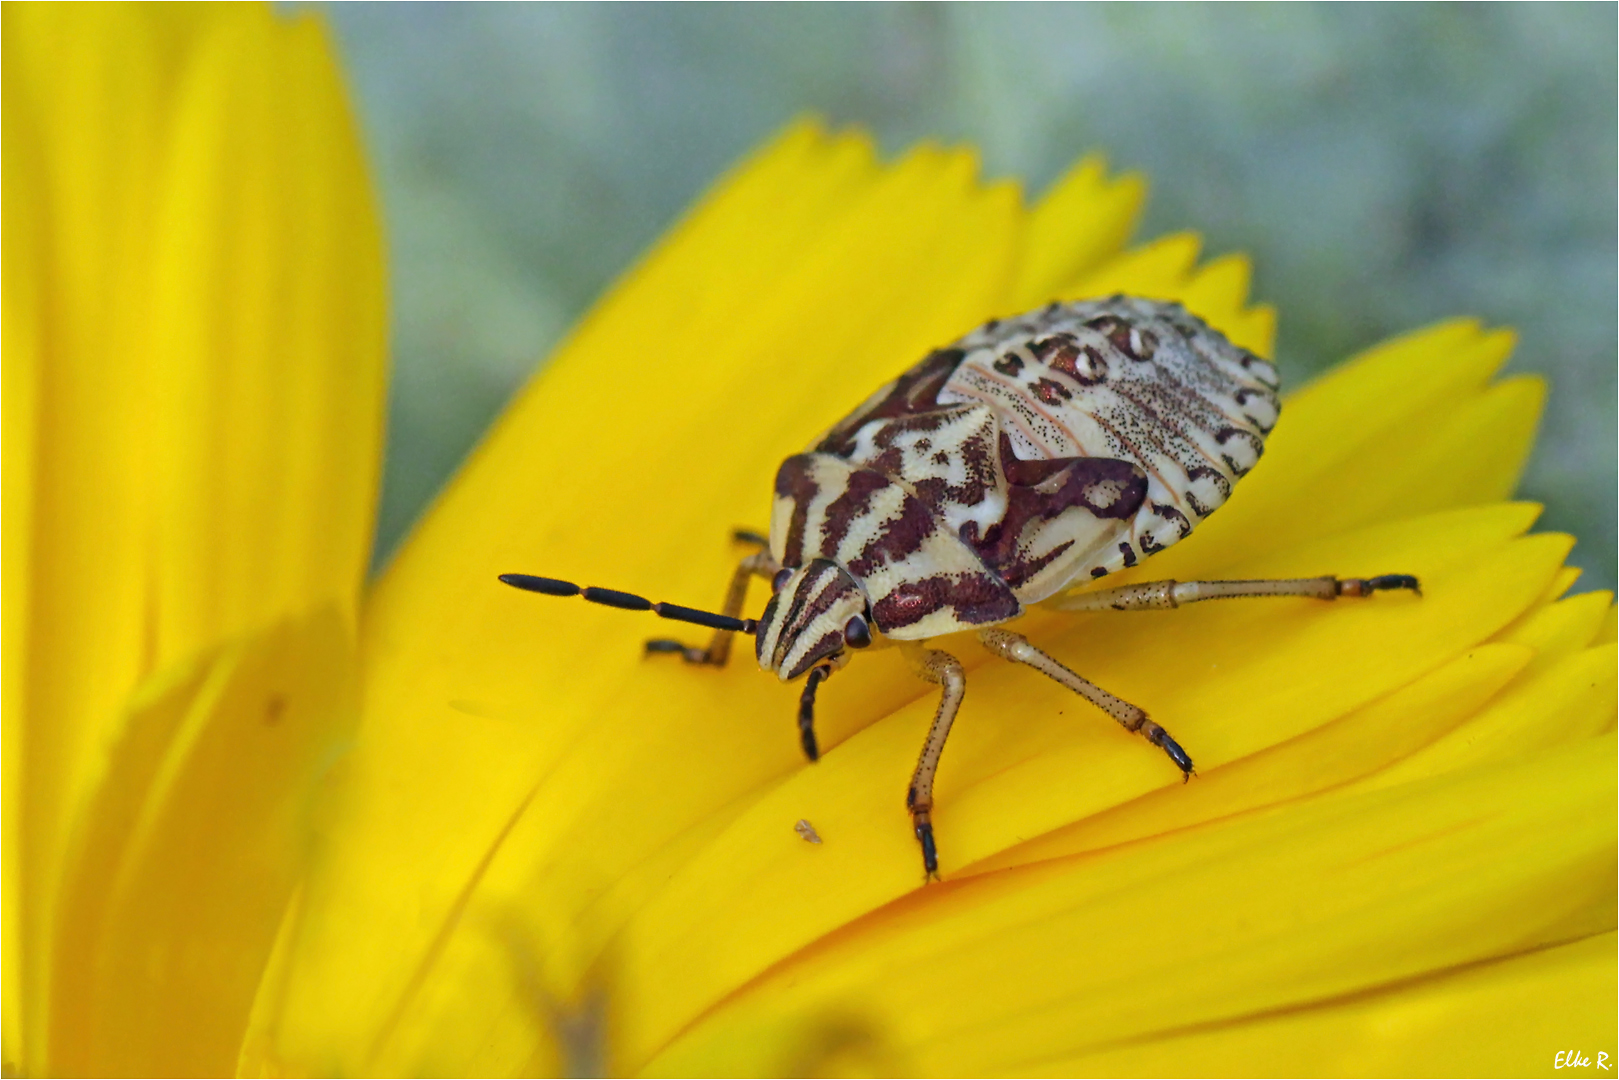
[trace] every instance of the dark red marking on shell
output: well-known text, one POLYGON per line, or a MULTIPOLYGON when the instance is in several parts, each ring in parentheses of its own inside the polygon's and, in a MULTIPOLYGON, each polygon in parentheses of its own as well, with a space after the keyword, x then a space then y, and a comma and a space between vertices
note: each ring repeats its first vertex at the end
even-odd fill
POLYGON ((813 478, 812 469, 813 460, 809 455, 801 454, 787 458, 778 469, 774 490, 777 495, 793 500, 793 509, 785 541, 782 561, 785 566, 799 566, 804 562, 804 536, 808 514, 812 501, 819 492, 819 486, 813 478))
POLYGON ((1015 589, 1022 586, 1073 546, 1073 541, 1066 541, 1055 546, 1038 557, 1028 558, 1021 555, 1000 570, 1004 580, 1015 589))
POLYGON ((1023 359, 1015 353, 1007 353, 993 362, 993 369, 1007 376, 1016 377, 1025 365, 1023 359))
POLYGON ((1120 542, 1119 549, 1123 558, 1124 565, 1131 568, 1137 564, 1137 557, 1135 552, 1131 545, 1127 542, 1120 542))
POLYGON ((1021 606, 1009 588, 991 574, 941 575, 903 583, 872 605, 872 618, 879 628, 887 634, 914 624, 936 611, 950 609, 958 621, 967 625, 991 624, 1008 620, 1021 612, 1021 606))
POLYGON ((937 395, 964 358, 964 349, 946 348, 935 351, 899 377, 884 396, 868 408, 857 410, 837 424, 816 446, 817 451, 846 457, 854 450, 857 431, 871 421, 938 409, 937 395))
POLYGON ((1116 315, 1105 314, 1084 322, 1086 326, 1103 334, 1118 351, 1135 361, 1147 361, 1152 359, 1157 345, 1157 338, 1149 332, 1140 332, 1126 320, 1116 315))
POLYGON ((1042 402, 1048 405, 1058 406, 1072 399, 1072 392, 1054 380, 1047 378, 1042 378, 1029 387, 1035 396, 1042 402))
POLYGON ((1083 386, 1095 386, 1105 381, 1108 374, 1107 360, 1103 353, 1093 345, 1083 345, 1071 334, 1062 333, 1054 335, 1033 343, 1031 347, 1037 357, 1051 368, 1068 376, 1083 386))
POLYGON ((877 472, 862 469, 852 472, 843 491, 827 505, 822 530, 822 541, 818 554, 829 557, 834 555, 856 519, 865 514, 870 505, 872 496, 878 491, 889 486, 891 482, 877 472))
POLYGON ((1038 463, 1042 465, 1056 464, 1061 467, 1036 485, 1013 483, 1007 488, 1007 509, 1002 519, 979 536, 976 522, 969 522, 961 529, 961 538, 1014 589, 1034 576, 1050 559, 1043 557, 1027 559, 1019 548, 1028 525, 1050 520, 1075 507, 1082 507, 1100 519, 1130 519, 1145 502, 1147 487, 1145 472, 1131 462, 1104 458, 1072 458, 1038 463), (1112 499, 1104 502, 1102 497, 1111 491, 1112 499))
MULTIPOLYGON (((988 425, 956 443, 955 448, 962 465, 963 479, 957 484, 943 477, 907 475, 904 450, 899 444, 900 436, 920 431, 934 431, 961 417, 968 409, 958 406, 891 420, 876 432, 872 444, 879 452, 862 466, 906 483, 931 510, 941 513, 949 502, 961 506, 977 506, 996 485, 996 461, 988 425)), ((937 464, 948 465, 952 457, 947 451, 941 450, 933 459, 937 464)))
POLYGON ((878 534, 848 564, 849 573, 863 579, 879 568, 900 561, 921 548, 924 542, 938 527, 936 520, 925 504, 916 498, 906 495, 902 502, 900 514, 886 521, 878 534))
POLYGON ((1041 459, 1023 459, 1016 457, 1009 437, 1003 430, 999 436, 999 446, 1003 474, 1009 483, 1016 485, 1035 486, 1062 471, 1075 459, 1065 458, 1041 459))

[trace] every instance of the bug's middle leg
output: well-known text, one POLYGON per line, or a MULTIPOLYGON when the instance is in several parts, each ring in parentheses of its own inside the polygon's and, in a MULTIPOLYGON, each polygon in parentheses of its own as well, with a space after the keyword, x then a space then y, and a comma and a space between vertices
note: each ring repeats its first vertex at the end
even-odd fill
POLYGON ((937 877, 938 861, 931 820, 933 782, 945 743, 964 696, 965 688, 964 668, 956 658, 945 652, 917 647, 908 651, 908 657, 917 676, 942 687, 942 693, 934 718, 907 792, 907 806, 912 816, 914 832, 921 847, 926 877, 937 877))
POLYGON ((1193 762, 1176 741, 1141 708, 1123 700, 1085 679, 1033 645, 1021 635, 998 628, 979 630, 979 639, 989 651, 1007 660, 1028 665, 1072 690, 1107 713, 1128 730, 1138 733, 1163 750, 1183 773, 1183 778, 1189 778, 1193 772, 1193 762))
MULTIPOLYGON (((772 578, 780 568, 766 546, 742 559, 734 573, 721 611, 726 617, 739 618, 746 599, 748 583, 753 576, 772 578)), ((698 648, 673 639, 651 639, 644 644, 647 653, 679 653, 687 663, 724 666, 727 662, 735 631, 716 630, 707 648, 698 648)), ((738 529, 733 536, 738 542, 767 545, 767 538, 738 529)))

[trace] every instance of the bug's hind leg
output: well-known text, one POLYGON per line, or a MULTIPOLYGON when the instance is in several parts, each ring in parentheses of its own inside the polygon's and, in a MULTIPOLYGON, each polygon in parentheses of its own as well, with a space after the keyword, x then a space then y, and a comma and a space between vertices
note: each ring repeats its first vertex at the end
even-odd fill
POLYGON ((912 817, 914 831, 921 848, 926 878, 937 878, 938 860, 931 819, 933 782, 945 743, 964 696, 965 688, 964 668, 956 658, 945 652, 918 647, 906 651, 917 676, 942 687, 942 693, 934 718, 907 792, 907 807, 912 817))
POLYGON ((1403 589, 1421 595, 1420 584, 1415 576, 1394 574, 1364 579, 1355 578, 1341 579, 1329 576, 1301 579, 1274 579, 1180 582, 1164 580, 1093 591, 1063 598, 1053 605, 1059 609, 1074 611, 1168 609, 1190 603, 1213 599, 1288 596, 1333 600, 1343 597, 1367 597, 1376 592, 1403 589))
MULTIPOLYGON (((732 577, 721 612, 733 618, 739 617, 746 600, 748 581, 755 576, 770 578, 781 568, 768 551, 768 538, 752 531, 739 529, 733 532, 733 539, 739 543, 757 545, 760 549, 742 559, 732 577)), ((645 644, 646 653, 678 653, 687 663, 723 666, 727 663, 734 635, 733 631, 717 629, 706 648, 691 646, 675 639, 650 639, 645 644)))
POLYGON ((1119 698, 1085 679, 1030 643, 1021 635, 995 627, 979 631, 979 639, 989 651, 1007 660, 1028 665, 1072 690, 1107 713, 1128 730, 1140 734, 1153 744, 1161 748, 1182 771, 1184 778, 1189 778, 1194 772, 1193 762, 1176 741, 1141 708, 1119 698))
MULTIPOLYGON (((768 539, 758 534, 744 530, 736 530, 732 536, 739 543, 758 544, 762 548, 742 559, 733 575, 722 610, 727 617, 739 618, 746 600, 748 581, 755 576, 771 578, 781 569, 768 550, 768 539)), ((645 644, 646 653, 678 653, 687 663, 724 666, 727 662, 735 631, 716 630, 707 648, 698 648, 673 639, 650 639, 645 644)))

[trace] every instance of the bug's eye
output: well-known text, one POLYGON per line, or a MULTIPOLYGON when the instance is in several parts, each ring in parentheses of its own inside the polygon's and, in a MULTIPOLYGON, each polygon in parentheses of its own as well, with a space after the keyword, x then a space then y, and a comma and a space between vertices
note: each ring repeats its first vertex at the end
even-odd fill
POLYGON ((778 593, 783 588, 794 572, 792 568, 783 568, 776 573, 772 580, 771 587, 773 593, 778 593))
POLYGON ((860 649, 870 646, 872 641, 868 625, 862 617, 857 615, 848 620, 844 628, 845 643, 850 647, 860 649))

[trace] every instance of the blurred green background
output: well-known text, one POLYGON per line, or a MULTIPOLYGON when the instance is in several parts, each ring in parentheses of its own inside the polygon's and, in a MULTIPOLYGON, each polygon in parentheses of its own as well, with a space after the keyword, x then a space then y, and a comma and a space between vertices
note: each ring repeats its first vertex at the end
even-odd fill
POLYGON ((392 250, 395 376, 377 559, 382 562, 500 408, 575 318, 728 164, 804 110, 870 127, 890 154, 925 136, 978 144, 989 175, 1018 175, 1036 192, 1080 153, 1101 149, 1116 168, 1144 170, 1153 188, 1141 236, 1194 228, 1212 253, 1245 250, 1256 259, 1255 295, 1280 308, 1279 358, 1289 386, 1382 337, 1455 314, 1472 314, 1522 332, 1513 370, 1548 374, 1553 392, 1523 494, 1548 504, 1542 527, 1576 532, 1582 589, 1615 585, 1616 5, 1595 3, 1459 5, 587 4, 341 4, 326 8, 346 57, 380 178, 392 250))

